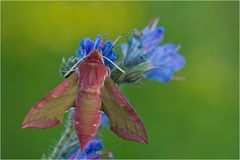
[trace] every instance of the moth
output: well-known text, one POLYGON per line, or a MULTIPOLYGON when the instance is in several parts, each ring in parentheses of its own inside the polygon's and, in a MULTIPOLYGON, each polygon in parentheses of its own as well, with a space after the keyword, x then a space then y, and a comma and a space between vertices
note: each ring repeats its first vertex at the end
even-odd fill
POLYGON ((77 64, 76 70, 67 77, 64 81, 38 102, 30 109, 22 123, 22 128, 50 128, 55 126, 62 122, 64 117, 65 112, 74 106, 73 119, 74 126, 80 145, 80 150, 84 150, 89 141, 94 137, 100 124, 101 112, 104 112, 107 116, 110 122, 110 127, 112 131, 120 137, 126 140, 139 142, 145 144, 149 143, 148 142, 146 131, 142 122, 127 100, 120 91, 117 86, 110 77, 109 68, 104 64, 102 54, 97 50, 93 50, 90 54, 83 59, 81 63, 77 64))

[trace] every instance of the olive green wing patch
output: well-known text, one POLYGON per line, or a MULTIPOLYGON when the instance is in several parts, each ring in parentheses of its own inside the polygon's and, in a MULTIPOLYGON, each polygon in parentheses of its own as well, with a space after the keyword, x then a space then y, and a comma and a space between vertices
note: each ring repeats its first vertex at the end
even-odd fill
POLYGON ((78 88, 77 81, 78 80, 77 73, 72 73, 70 76, 54 89, 46 96, 33 106, 27 114, 22 124, 22 128, 49 128, 54 126, 58 124, 63 120, 65 112, 72 107, 75 103, 76 96, 78 88))
POLYGON ((105 81, 104 85, 101 89, 102 111, 106 114, 110 121, 111 130, 115 133, 120 137, 127 140, 132 141, 136 141, 145 144, 149 143, 148 142, 147 135, 144 127, 143 124, 127 100, 122 94, 118 88, 111 79, 110 77, 107 77, 105 81))

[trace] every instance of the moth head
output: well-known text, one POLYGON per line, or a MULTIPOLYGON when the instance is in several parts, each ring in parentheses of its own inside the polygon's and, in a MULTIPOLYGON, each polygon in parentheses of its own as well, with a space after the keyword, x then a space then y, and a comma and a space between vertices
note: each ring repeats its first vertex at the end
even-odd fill
POLYGON ((102 61, 101 53, 97 50, 93 50, 87 57, 86 55, 85 62, 94 63, 99 63, 103 64, 103 59, 102 61))

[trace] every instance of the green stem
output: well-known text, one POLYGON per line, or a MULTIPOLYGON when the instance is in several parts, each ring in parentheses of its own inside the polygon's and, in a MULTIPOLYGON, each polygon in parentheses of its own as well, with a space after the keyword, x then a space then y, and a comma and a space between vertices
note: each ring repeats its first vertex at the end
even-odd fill
POLYGON ((70 113, 72 112, 68 113, 68 116, 66 120, 66 126, 64 132, 57 143, 52 152, 49 156, 49 159, 54 159, 58 158, 62 150, 62 149, 69 139, 73 131, 74 131, 73 126, 72 120, 71 117, 72 113, 70 113))

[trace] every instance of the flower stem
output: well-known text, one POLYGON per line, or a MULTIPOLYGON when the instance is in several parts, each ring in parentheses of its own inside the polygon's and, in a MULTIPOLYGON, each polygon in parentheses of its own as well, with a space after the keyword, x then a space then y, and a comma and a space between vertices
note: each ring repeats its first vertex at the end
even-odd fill
POLYGON ((71 135, 73 131, 73 125, 71 117, 72 113, 73 112, 69 112, 67 116, 65 129, 62 135, 54 148, 52 152, 49 156, 49 159, 55 159, 61 156, 62 149, 63 149, 65 144, 67 144, 67 142, 68 142, 71 135))

